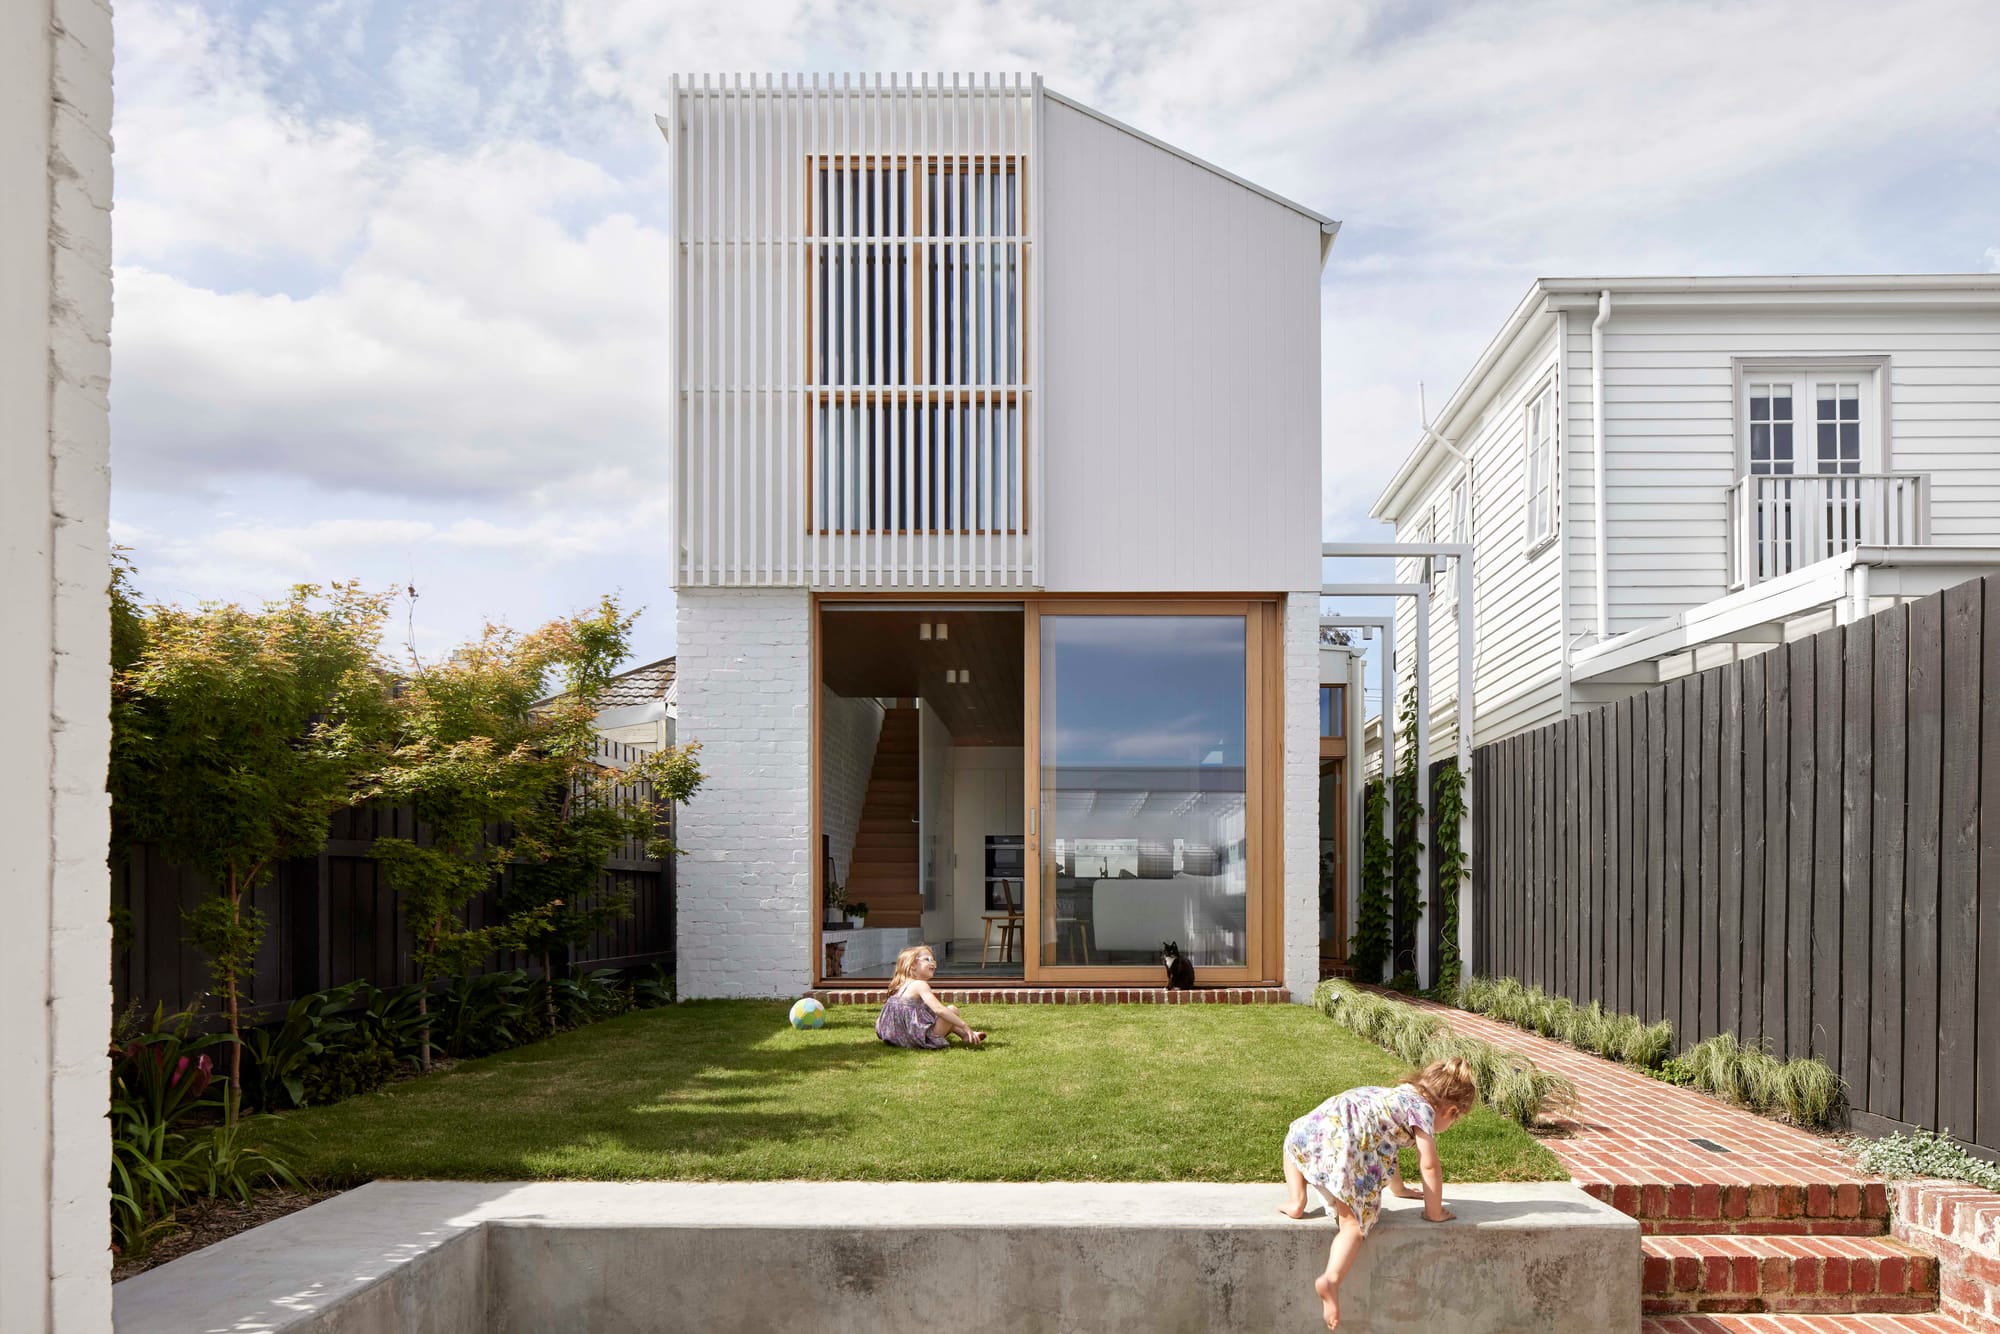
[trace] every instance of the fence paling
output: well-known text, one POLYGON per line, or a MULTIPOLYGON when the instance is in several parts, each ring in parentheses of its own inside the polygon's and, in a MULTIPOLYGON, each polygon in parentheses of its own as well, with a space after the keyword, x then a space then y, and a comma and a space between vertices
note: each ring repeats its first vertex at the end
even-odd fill
MULTIPOLYGON (((266 930, 246 996, 260 1014, 282 1008, 296 997, 361 978, 387 988, 416 981, 397 896, 382 883, 372 849, 377 838, 427 838, 407 805, 370 805, 339 812, 332 818, 327 846, 317 857, 288 860, 249 899, 266 918, 266 930)), ((185 943, 184 915, 210 892, 200 876, 167 862, 147 845, 135 845, 111 866, 114 907, 127 916, 128 928, 114 952, 113 977, 116 1005, 164 1003, 171 1011, 195 1002, 211 989, 206 958, 185 943)), ((629 842, 608 859, 602 883, 607 894, 622 884, 632 889, 631 916, 613 923, 564 956, 573 967, 675 965, 675 873, 673 864, 645 859, 643 847, 629 842)), ((476 927, 497 919, 498 886, 468 905, 468 923, 476 927)), ((641 753, 630 746, 600 740, 599 756, 628 764, 641 753)), ((525 956, 502 956, 493 967, 539 967, 525 956)), ((513 870, 503 865, 501 887, 513 870)))
POLYGON ((1473 955, 1481 969, 1676 1025, 1683 1045, 1723 1030, 1784 1057, 1821 1056, 1843 1076, 1860 1130, 1923 1123, 2000 1153, 2000 576, 1993 575, 1477 750, 1474 757, 1473 955))

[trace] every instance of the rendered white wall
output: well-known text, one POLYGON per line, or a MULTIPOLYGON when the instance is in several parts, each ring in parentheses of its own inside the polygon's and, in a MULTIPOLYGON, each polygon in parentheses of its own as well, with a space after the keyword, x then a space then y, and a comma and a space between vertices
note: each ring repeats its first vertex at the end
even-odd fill
POLYGON ((8 907, 8 929, 0 935, 0 1067, 8 1071, 9 1093, 0 1107, 0 1331, 93 1333, 110 1327, 107 1077, 105 1050, 110 1021, 106 766, 108 747, 108 381, 109 377, 112 35, 109 9, 93 0, 27 0, 0 13, 0 624, 7 629, 0 671, 0 886, 8 907))
POLYGON ((954 871, 956 783, 951 759, 953 750, 951 732, 927 704, 919 711, 919 855, 920 889, 930 890, 921 919, 923 938, 940 942, 950 935, 954 871))
POLYGON ((871 698, 845 698, 822 685, 818 693, 822 709, 821 822, 823 832, 829 836, 838 878, 846 884, 883 718, 882 708, 871 698))
POLYGON ((952 756, 955 791, 955 841, 959 857, 954 882, 951 933, 955 939, 980 939, 983 931, 985 838, 990 834, 1022 834, 1025 828, 1023 767, 1023 747, 953 747, 952 756))
POLYGON ((779 997, 801 993, 810 983, 812 860, 810 841, 810 714, 816 695, 811 677, 809 596, 804 590, 681 590, 677 598, 678 736, 682 743, 702 741, 703 787, 679 812, 678 844, 687 851, 679 866, 677 921, 679 990, 682 997, 779 997))
POLYGON ((1320 825, 1318 768, 1319 596, 1316 589, 1288 594, 1283 610, 1284 695, 1283 758, 1284 807, 1283 830, 1284 917, 1282 980, 1296 1003, 1308 1002, 1318 979, 1318 864, 1320 825))
POLYGON ((1320 481, 1320 229, 1316 221, 1073 108, 1046 101, 1044 137, 1045 440, 1039 445, 1047 510, 1043 585, 1054 591, 1276 591, 1317 585, 1320 481))

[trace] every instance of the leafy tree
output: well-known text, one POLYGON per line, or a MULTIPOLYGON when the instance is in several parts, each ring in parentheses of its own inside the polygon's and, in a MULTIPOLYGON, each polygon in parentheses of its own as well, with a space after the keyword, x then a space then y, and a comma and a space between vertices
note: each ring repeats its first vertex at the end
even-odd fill
POLYGON ((608 598, 593 612, 556 621, 524 637, 497 625, 438 664, 414 663, 396 706, 395 746, 377 787, 385 797, 410 803, 431 840, 377 839, 374 849, 386 882, 401 895, 416 970, 425 981, 471 970, 499 950, 530 949, 547 956, 557 942, 587 936, 626 905, 592 900, 606 857, 622 838, 652 835, 652 810, 618 805, 616 784, 657 780, 668 795, 690 793, 699 779, 690 751, 670 752, 623 776, 605 774, 592 763, 594 702, 624 655, 631 619, 608 598), (501 902, 502 920, 475 929, 465 921, 467 905, 494 884, 505 860, 522 859, 526 880, 501 902), (566 685, 562 698, 540 704, 553 680, 566 685), (512 846, 496 836, 502 823, 515 826, 512 846))
MULTIPOLYGON (((248 899, 284 859, 314 855, 326 844, 330 814, 356 801, 374 761, 388 696, 377 653, 388 600, 350 583, 300 587, 259 610, 208 602, 191 611, 169 605, 139 606, 127 564, 114 568, 111 795, 114 839, 119 845, 142 841, 207 878, 212 893, 186 916, 190 942, 205 954, 233 1037, 240 1039, 243 989, 263 937, 264 921, 248 899)), ((230 1087, 241 1089, 240 1042, 230 1043, 230 1087)))
MULTIPOLYGON (((514 819, 513 878, 500 904, 504 911, 546 924, 528 934, 525 948, 540 957, 545 980, 554 981, 553 956, 558 948, 579 944, 630 912, 631 890, 624 884, 603 885, 606 863, 624 843, 640 842, 652 857, 671 857, 678 852, 658 831, 658 804, 684 802, 702 781, 693 745, 659 752, 621 770, 601 761, 594 715, 619 663, 629 655, 629 632, 635 618, 606 597, 595 610, 546 626, 541 632, 553 673, 562 680, 561 694, 537 710, 534 745, 545 761, 546 784, 514 819)), ((545 1024, 555 1027, 554 994, 544 987, 545 1024)))

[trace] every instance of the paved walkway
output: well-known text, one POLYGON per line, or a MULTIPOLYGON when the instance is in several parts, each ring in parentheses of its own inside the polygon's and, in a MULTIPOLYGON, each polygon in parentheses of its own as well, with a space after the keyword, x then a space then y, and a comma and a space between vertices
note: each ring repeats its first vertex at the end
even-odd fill
POLYGON ((1644 1237, 1645 1334, 1968 1334, 1968 1326, 1937 1312, 1940 1277, 1935 1257, 1890 1236, 1889 1191, 1883 1182, 1863 1176, 1833 1141, 1650 1077, 1496 1020, 1419 1000, 1459 1031, 1517 1052, 1577 1083, 1577 1105, 1545 1143, 1587 1192, 1640 1220, 1644 1237))

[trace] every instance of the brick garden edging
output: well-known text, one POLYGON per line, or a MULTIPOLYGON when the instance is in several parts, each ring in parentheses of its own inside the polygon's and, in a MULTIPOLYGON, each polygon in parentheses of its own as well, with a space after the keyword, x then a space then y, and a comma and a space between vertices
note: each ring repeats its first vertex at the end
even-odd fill
MULTIPOLYGON (((1281 1004, 1291 1002, 1289 989, 1281 987, 1224 987, 1171 990, 1161 987, 1012 987, 1006 988, 934 986, 935 993, 948 1004, 1281 1004)), ((877 988, 818 988, 808 994, 825 1005, 850 1004, 882 1005, 887 998, 887 989, 877 988)))
POLYGON ((1897 1240, 1936 1254, 1941 1268, 1940 1313, 1953 1317, 1975 1334, 2000 1334, 2000 1195, 1964 1183, 1936 1180, 1891 1182, 1892 1234, 1897 1240))

